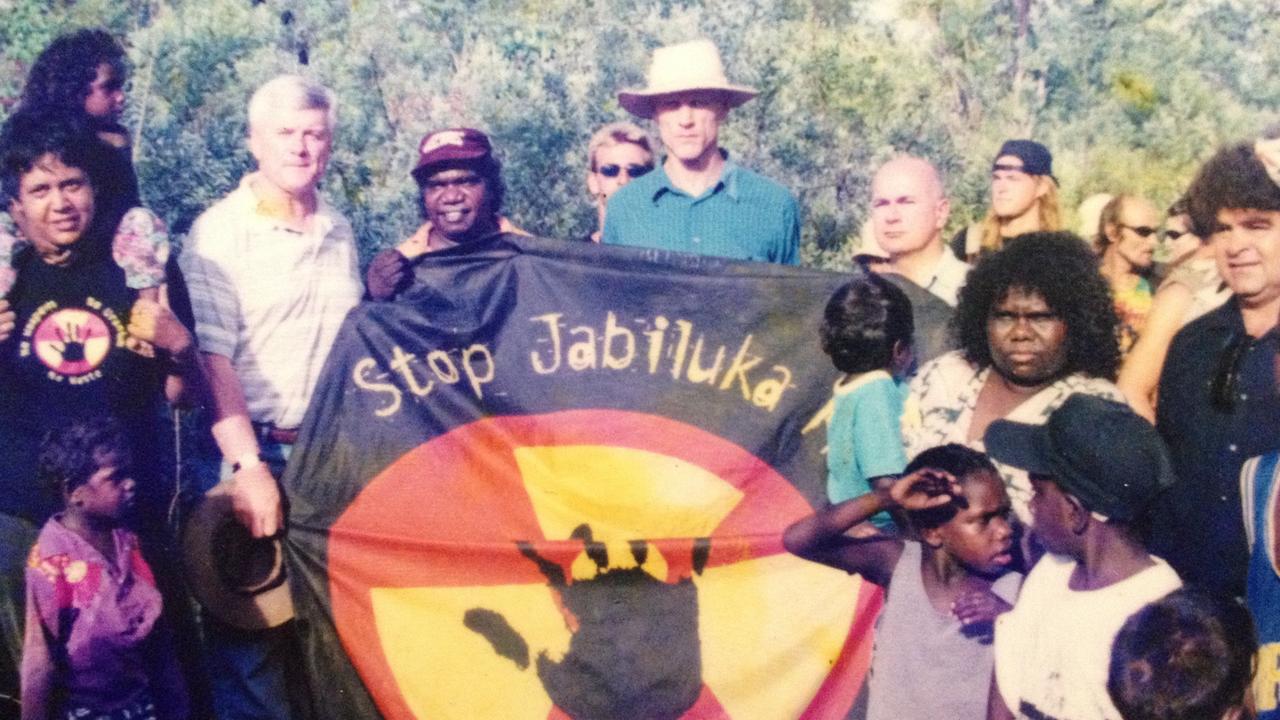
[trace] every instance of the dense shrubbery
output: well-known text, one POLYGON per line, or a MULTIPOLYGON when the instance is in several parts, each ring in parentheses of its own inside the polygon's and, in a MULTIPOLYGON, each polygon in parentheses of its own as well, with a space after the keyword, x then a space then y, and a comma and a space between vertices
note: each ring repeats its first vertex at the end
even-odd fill
POLYGON ((1229 0, 1070 2, 1066 0, 898 0, 720 0, 651 2, 571 0, 145 0, 0 0, 6 19, 0 34, 0 100, 8 112, 30 61, 54 35, 76 27, 101 24, 125 39, 133 63, 127 124, 137 129, 137 164, 147 201, 180 232, 207 204, 233 187, 250 160, 243 148, 245 102, 253 87, 276 72, 298 70, 301 62, 341 95, 340 130, 326 191, 353 218, 365 257, 407 233, 417 221, 408 174, 418 138, 430 128, 467 124, 490 131, 506 162, 509 213, 520 227, 551 236, 578 236, 594 222, 582 184, 585 142, 595 125, 625 116, 613 97, 621 86, 641 84, 651 48, 697 35, 711 36, 723 50, 731 79, 760 88, 762 96, 734 113, 721 141, 739 160, 791 186, 805 206, 804 258, 812 264, 840 268, 847 260, 847 241, 863 219, 870 172, 894 151, 918 153, 935 160, 948 175, 956 227, 982 211, 989 157, 1004 137, 1035 135, 1053 148, 1067 206, 1096 191, 1129 189, 1169 202, 1216 143, 1246 135, 1265 123, 1280 97, 1271 69, 1280 67, 1279 20, 1264 4, 1229 0))

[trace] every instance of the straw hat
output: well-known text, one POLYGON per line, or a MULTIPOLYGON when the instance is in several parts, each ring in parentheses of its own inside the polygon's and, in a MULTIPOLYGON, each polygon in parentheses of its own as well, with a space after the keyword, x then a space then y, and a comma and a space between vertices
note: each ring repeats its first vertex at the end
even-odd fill
POLYGON ((663 96, 690 91, 703 91, 718 94, 729 108, 738 107, 759 94, 755 89, 729 83, 725 75, 719 51, 710 40, 701 39, 655 49, 647 77, 647 87, 640 89, 627 89, 619 92, 618 101, 627 110, 638 117, 653 118, 655 101, 663 96))
POLYGON ((280 625, 292 618, 294 611, 285 576, 282 544, 279 538, 256 539, 235 519, 228 482, 222 482, 208 491, 194 510, 183 533, 183 559, 188 582, 194 596, 209 613, 228 625, 247 630, 266 629, 280 625))

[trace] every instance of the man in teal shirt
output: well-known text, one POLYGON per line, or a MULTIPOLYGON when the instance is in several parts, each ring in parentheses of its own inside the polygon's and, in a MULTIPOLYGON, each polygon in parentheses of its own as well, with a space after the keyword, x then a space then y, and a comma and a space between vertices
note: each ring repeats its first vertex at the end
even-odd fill
POLYGON ((718 130, 729 111, 757 95, 754 89, 730 84, 725 77, 717 48, 708 40, 697 40, 655 50, 646 88, 619 92, 619 103, 633 115, 654 120, 668 154, 659 168, 621 188, 609 201, 602 241, 606 244, 636 246, 738 259, 798 264, 799 214, 797 203, 788 190, 774 182, 732 163, 718 145, 718 130))

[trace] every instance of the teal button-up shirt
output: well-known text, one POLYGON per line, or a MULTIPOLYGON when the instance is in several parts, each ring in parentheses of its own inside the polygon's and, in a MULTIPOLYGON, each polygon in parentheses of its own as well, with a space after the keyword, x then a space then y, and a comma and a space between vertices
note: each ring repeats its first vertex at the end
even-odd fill
POLYGON ((799 225, 798 205, 788 190, 771 180, 726 161, 720 179, 700 196, 694 197, 675 187, 661 164, 652 172, 629 183, 612 196, 608 205, 602 243, 653 248, 742 260, 767 261, 793 265, 798 263, 799 225))

